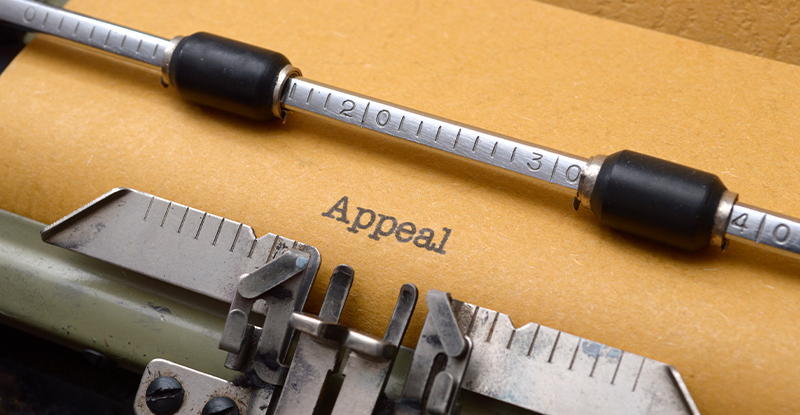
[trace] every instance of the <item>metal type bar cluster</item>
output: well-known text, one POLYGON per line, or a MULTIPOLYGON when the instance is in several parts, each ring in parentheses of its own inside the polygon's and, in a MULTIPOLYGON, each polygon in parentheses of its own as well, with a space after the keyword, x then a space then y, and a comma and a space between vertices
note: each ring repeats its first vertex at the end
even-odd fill
POLYGON ((516 328, 507 315, 453 299, 450 294, 432 289, 427 295, 428 313, 400 393, 394 396, 385 391, 417 299, 417 288, 407 283, 400 288, 396 306, 383 338, 373 337, 338 323, 354 278, 354 270, 345 264, 335 268, 319 316, 301 312, 316 275, 320 258, 314 248, 270 234, 254 241, 270 239, 273 243, 260 247, 253 241, 248 249, 211 251, 205 259, 192 255, 215 240, 189 237, 179 243, 163 237, 164 233, 179 235, 182 222, 190 235, 202 233, 203 221, 189 225, 177 219, 191 208, 130 189, 115 189, 41 231, 44 241, 213 298, 220 298, 219 287, 235 287, 223 297, 231 305, 218 347, 229 353, 224 365, 243 374, 232 383, 164 361, 153 361, 143 378, 135 407, 140 415, 164 415, 197 413, 202 408, 236 410, 242 412, 280 415, 293 414, 455 414, 462 389, 527 410, 545 414, 699 414, 678 372, 668 365, 583 338, 533 323, 516 328), (210 263, 241 264, 259 257, 256 267, 240 275, 235 267, 205 274, 206 285, 192 286, 183 272, 196 273, 210 263), (186 390, 172 412, 163 412, 160 401, 177 396, 175 381, 186 390), (267 304, 257 312, 264 314, 261 327, 251 323, 256 298, 267 304), (161 391, 161 384, 169 386, 169 393, 161 391))

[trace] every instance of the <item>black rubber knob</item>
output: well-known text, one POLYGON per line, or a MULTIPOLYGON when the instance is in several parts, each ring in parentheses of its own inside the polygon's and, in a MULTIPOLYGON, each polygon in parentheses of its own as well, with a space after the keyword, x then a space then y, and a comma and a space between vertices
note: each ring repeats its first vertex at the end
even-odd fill
POLYGON ((591 209, 602 223, 612 228, 638 235, 687 250, 698 250, 709 246, 716 212, 726 188, 720 179, 715 175, 660 159, 625 150, 606 157, 600 169, 591 198, 591 209))
POLYGON ((176 46, 169 63, 169 80, 183 98, 196 103, 258 120, 267 120, 275 117, 273 110, 273 95, 280 71, 291 63, 283 54, 207 33, 201 32, 183 38, 176 46))

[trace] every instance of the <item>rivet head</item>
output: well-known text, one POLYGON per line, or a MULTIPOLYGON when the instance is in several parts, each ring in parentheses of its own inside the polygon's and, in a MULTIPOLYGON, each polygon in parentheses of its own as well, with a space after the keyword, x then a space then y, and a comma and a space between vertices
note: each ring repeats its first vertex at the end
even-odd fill
POLYGON ((167 376, 162 376, 153 380, 147 388, 145 396, 145 401, 148 408, 156 415, 169 415, 173 414, 181 407, 184 396, 184 391, 180 383, 174 378, 167 376))

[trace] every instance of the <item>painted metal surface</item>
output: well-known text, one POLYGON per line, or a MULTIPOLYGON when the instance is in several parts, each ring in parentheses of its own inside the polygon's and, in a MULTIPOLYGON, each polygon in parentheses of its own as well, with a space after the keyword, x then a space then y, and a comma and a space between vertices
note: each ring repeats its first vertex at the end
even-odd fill
POLYGON ((43 224, 0 210, 0 318, 2 322, 79 350, 89 348, 100 352, 127 368, 140 372, 153 358, 165 358, 219 377, 232 378, 236 373, 223 368, 226 354, 217 347, 227 308, 226 304, 42 242, 40 235, 43 224))

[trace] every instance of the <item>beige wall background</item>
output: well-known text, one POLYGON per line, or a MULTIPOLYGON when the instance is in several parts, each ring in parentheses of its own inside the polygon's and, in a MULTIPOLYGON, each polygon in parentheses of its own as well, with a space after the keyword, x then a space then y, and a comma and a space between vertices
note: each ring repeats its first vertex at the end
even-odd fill
POLYGON ((702 42, 793 64, 800 64, 800 2, 765 0, 750 1, 744 0, 703 1, 681 0, 539 0, 558 6, 702 42))

